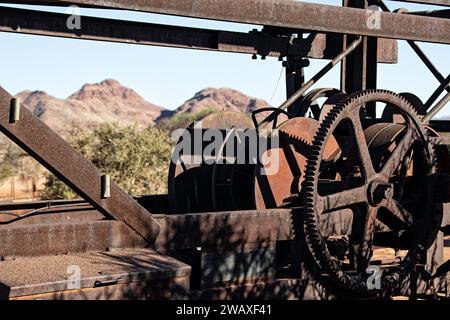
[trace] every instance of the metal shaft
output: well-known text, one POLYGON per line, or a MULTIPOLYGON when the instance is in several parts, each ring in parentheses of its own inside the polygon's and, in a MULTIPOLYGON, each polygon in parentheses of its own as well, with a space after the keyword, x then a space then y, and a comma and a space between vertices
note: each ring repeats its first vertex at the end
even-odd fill
POLYGON ((330 70, 347 56, 358 47, 362 40, 362 37, 358 37, 358 39, 356 40, 342 52, 338 55, 332 60, 323 68, 311 79, 307 82, 279 107, 281 109, 285 109, 292 105, 296 100, 303 96, 306 91, 310 88, 330 70))

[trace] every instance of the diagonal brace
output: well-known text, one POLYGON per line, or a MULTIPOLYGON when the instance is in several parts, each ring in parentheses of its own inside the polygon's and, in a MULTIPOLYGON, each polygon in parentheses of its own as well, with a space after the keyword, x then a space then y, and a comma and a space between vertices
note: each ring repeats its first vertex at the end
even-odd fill
POLYGON ((102 172, 79 153, 62 138, 52 130, 23 105, 17 106, 21 109, 19 118, 11 122, 10 111, 14 97, 7 92, 0 86, 0 130, 4 134, 65 183, 108 218, 122 221, 150 243, 154 242, 159 231, 159 224, 155 221, 150 213, 114 183, 110 182, 110 197, 102 198, 101 188, 102 172))

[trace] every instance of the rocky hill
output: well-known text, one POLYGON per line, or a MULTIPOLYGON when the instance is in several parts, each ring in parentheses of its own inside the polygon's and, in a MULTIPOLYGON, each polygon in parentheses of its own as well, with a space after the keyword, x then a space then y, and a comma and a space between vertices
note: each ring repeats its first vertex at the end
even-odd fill
POLYGON ((63 132, 73 124, 77 125, 84 128, 88 128, 104 122, 113 122, 118 121, 122 123, 129 124, 134 123, 146 125, 151 125, 164 109, 146 101, 138 94, 134 91, 122 85, 118 81, 109 79, 96 84, 85 84, 82 88, 71 95, 66 99, 60 99, 52 96, 42 91, 23 91, 17 95, 21 100, 32 112, 53 129, 58 132, 63 132))
POLYGON ((147 101, 133 90, 124 86, 114 79, 108 79, 99 83, 93 84, 86 84, 80 89, 65 99, 57 98, 43 91, 23 91, 16 96, 37 116, 54 130, 62 134, 74 125, 84 128, 91 128, 103 122, 119 122, 123 124, 151 125, 161 120, 184 114, 197 114, 203 111, 212 109, 228 111, 235 111, 250 113, 255 110, 269 105, 263 100, 250 97, 236 90, 225 88, 207 88, 200 91, 174 110, 168 110, 147 101))
POLYGON ((228 88, 206 88, 196 93, 192 98, 191 98, 183 103, 180 107, 172 111, 164 111, 161 118, 180 115, 186 113, 198 113, 206 109, 214 109, 224 111, 237 111, 245 113, 249 113, 260 108, 267 107, 268 103, 266 101, 248 96, 239 91, 228 88))

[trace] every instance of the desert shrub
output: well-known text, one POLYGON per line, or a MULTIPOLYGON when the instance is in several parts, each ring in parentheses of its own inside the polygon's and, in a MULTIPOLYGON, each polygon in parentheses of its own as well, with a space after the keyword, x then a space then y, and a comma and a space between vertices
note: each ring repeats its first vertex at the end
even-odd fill
POLYGON ((177 129, 183 128, 183 129, 193 122, 199 120, 204 117, 217 111, 218 110, 212 107, 207 107, 196 113, 192 113, 188 112, 179 114, 172 117, 161 120, 157 125, 158 128, 167 131, 171 132, 177 129))
POLYGON ((2 139, 0 147, 0 181, 1 181, 9 177, 14 176, 18 174, 18 167, 21 159, 27 155, 25 152, 12 142, 8 141, 1 137, 2 139))
MULTIPOLYGON (((155 127, 140 128, 136 126, 122 126, 116 123, 106 123, 91 131, 75 128, 71 134, 71 145, 107 175, 111 175, 111 180, 115 182, 127 193, 134 195, 163 193, 167 191, 167 172, 172 150, 172 145, 167 133, 155 127)), ((74 192, 54 176, 49 174, 46 181, 45 188, 41 196, 45 199, 68 199, 77 197, 74 192)))

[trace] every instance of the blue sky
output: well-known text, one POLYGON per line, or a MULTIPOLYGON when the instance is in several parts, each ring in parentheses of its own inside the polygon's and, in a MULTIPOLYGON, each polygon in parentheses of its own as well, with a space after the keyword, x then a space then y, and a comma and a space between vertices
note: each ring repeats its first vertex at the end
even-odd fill
MULTIPOLYGON (((107 78, 113 78, 134 89, 146 99, 151 102, 170 109, 176 108, 198 91, 206 87, 230 87, 241 91, 249 95, 267 100, 274 106, 281 104, 285 98, 284 73, 277 89, 276 87, 282 68, 280 62, 275 58, 269 58, 265 61, 254 60, 248 55, 122 44, 21 35, 10 33, 0 33, 1 48, 0 53, 0 85, 13 94, 26 89, 35 90, 43 90, 57 97, 65 98, 78 89, 85 83, 95 83, 107 78)), ((406 91, 413 92, 425 101, 437 85, 437 81, 415 55, 406 43, 402 41, 399 44, 399 65, 379 65, 379 74, 378 87, 399 92, 406 91)), ((255 26, 228 23, 131 12, 105 11, 82 9, 81 14, 132 20, 247 32, 255 26)), ((450 47, 444 45, 420 44, 445 77, 450 71, 450 47)), ((334 70, 320 81, 316 86, 323 87, 339 87, 339 66, 334 70)), ((388 2, 392 10, 400 5, 411 10, 434 9, 430 6, 388 2)), ((327 61, 311 60, 312 64, 306 71, 307 78, 313 75, 327 61)), ((307 1, 337 5, 341 1, 307 1)), ((450 106, 440 114, 450 115, 450 106)), ((62 9, 45 8, 49 11, 66 10, 62 9)))

